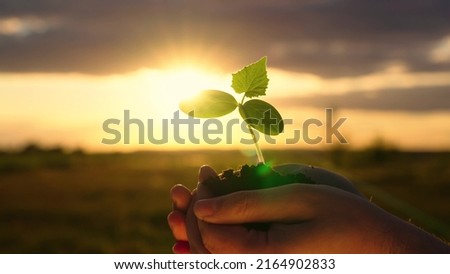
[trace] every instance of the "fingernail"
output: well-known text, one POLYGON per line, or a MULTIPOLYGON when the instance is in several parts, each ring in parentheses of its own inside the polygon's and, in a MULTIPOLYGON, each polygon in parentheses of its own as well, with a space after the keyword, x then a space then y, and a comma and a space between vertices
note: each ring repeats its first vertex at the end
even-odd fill
POLYGON ((185 254, 190 253, 190 247, 188 242, 182 241, 178 241, 173 245, 172 249, 175 254, 185 254))
POLYGON ((216 209, 215 207, 215 203, 209 200, 198 200, 194 206, 194 212, 197 218, 203 219, 204 218, 213 215, 216 209))

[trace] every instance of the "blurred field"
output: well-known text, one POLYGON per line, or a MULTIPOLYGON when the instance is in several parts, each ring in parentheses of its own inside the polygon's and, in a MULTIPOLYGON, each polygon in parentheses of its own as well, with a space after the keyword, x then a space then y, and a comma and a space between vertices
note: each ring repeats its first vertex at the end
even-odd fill
MULTIPOLYGON (((86 154, 79 152, 68 154, 59 149, 43 151, 32 147, 20 153, 0 153, 0 253, 170 253, 173 240, 166 223, 166 216, 171 207, 168 194, 173 184, 182 183, 191 187, 195 185, 198 167, 203 164, 209 164, 218 170, 256 161, 237 151, 153 152, 126 154, 86 154)), ((266 151, 264 156, 274 164, 296 162, 322 166, 342 173, 353 181, 359 189, 379 205, 439 236, 450 240, 450 153, 424 153, 400 152, 375 146, 363 151, 349 151, 338 148, 327 151, 266 151)))

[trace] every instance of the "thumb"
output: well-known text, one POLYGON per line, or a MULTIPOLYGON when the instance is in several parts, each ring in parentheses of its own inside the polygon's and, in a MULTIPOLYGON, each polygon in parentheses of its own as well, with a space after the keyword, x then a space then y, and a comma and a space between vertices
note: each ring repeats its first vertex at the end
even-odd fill
MULTIPOLYGON (((187 211, 186 216, 186 226, 188 239, 190 246, 191 252, 194 253, 209 253, 209 252, 204 246, 202 241, 202 237, 199 230, 198 225, 198 223, 195 216, 194 215, 192 207, 193 207, 193 203, 191 203, 187 211)), ((195 189, 192 195, 192 201, 195 201, 197 198, 197 192, 195 189)))
POLYGON ((262 222, 278 222, 283 223, 307 220, 313 218, 313 207, 315 202, 313 193, 316 186, 296 184, 267 189, 247 191, 241 191, 218 197, 207 199, 198 200, 194 206, 194 212, 198 219, 202 220, 209 223, 220 224, 236 224, 262 222))
POLYGON ((214 169, 213 169, 209 166, 205 165, 201 167, 199 171, 198 182, 197 191, 198 189, 198 199, 203 199, 210 198, 213 196, 211 190, 203 183, 209 179, 210 179, 214 178, 218 176, 214 169))
POLYGON ((207 165, 204 165, 200 167, 198 179, 199 183, 200 184, 209 179, 212 178, 216 177, 217 175, 216 171, 214 169, 207 165))
POLYGON ((212 177, 217 176, 217 174, 211 167, 207 166, 202 166, 199 171, 198 180, 198 187, 194 192, 192 196, 191 202, 187 211, 186 218, 186 223, 191 252, 196 253, 210 253, 204 246, 202 241, 202 237, 199 230, 199 226, 201 223, 195 216, 193 211, 193 207, 194 203, 197 199, 202 199, 211 197, 210 193, 203 183, 203 182, 212 177))

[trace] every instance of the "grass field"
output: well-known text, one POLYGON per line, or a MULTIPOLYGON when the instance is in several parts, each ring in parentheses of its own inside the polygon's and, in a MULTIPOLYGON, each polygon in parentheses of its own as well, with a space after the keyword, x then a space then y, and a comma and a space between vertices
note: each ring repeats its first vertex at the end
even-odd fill
MULTIPOLYGON (((86 154, 80 153, 66 154, 54 149, 54 151, 29 151, 25 153, 0 153, 0 253, 170 253, 173 240, 166 222, 166 215, 170 211, 169 190, 174 184, 182 183, 194 188, 198 167, 206 163, 218 170, 256 161, 237 151, 155 152, 146 152, 126 154, 86 154)), ((375 203, 441 237, 450 239, 450 153, 412 153, 373 149, 356 152, 336 149, 329 151, 266 151, 265 158, 273 160, 272 164, 291 162, 319 165, 342 173, 354 182, 359 189, 375 203)))

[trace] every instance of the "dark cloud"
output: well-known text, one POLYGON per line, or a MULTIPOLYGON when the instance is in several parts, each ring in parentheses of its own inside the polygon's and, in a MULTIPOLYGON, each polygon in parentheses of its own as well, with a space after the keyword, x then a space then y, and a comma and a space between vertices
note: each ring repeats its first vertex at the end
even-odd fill
POLYGON ((329 0, 301 1, 283 0, 277 1, 259 0, 245 1, 155 0, 151 1, 137 0, 122 1, 118 0, 38 1, 16 0, 1 0, 0 5, 0 18, 30 16, 51 20, 56 23, 44 33, 33 33, 27 36, 0 35, 0 71, 74 71, 105 74, 126 72, 143 66, 159 67, 174 59, 188 59, 203 60, 209 64, 218 63, 226 69, 234 69, 267 54, 271 66, 329 77, 357 75, 372 72, 383 68, 393 61, 403 63, 413 70, 450 70, 450 64, 433 64, 429 58, 430 49, 444 37, 450 34, 450 2, 446 0, 378 0, 329 0))
POLYGON ((327 108, 331 107, 335 108, 354 109, 392 111, 413 111, 417 112, 428 111, 450 111, 450 86, 445 87, 424 88, 404 89, 391 89, 381 90, 374 92, 351 92, 339 95, 333 94, 312 95, 308 96, 285 99, 276 99, 273 103, 291 107, 299 107, 306 106, 310 107, 327 108))

